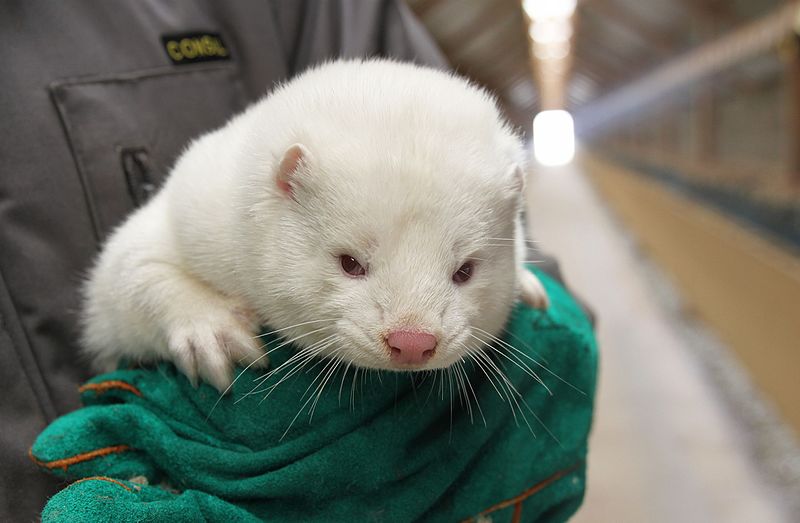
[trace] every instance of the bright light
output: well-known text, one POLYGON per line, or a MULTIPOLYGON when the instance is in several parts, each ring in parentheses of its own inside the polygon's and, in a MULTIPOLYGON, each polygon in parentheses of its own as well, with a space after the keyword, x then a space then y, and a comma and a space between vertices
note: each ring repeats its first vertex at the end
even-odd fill
POLYGON ((559 166, 567 164, 573 159, 575 151, 575 142, 573 118, 566 110, 547 110, 537 114, 533 121, 533 135, 534 155, 539 163, 546 166, 559 166))
POLYGON ((540 60, 550 61, 554 60, 557 61, 562 60, 568 56, 570 51, 570 46, 568 42, 560 42, 562 43, 544 44, 546 45, 536 44, 533 47, 534 56, 540 60))
POLYGON ((547 18, 568 18, 574 13, 576 6, 576 0, 523 0, 523 8, 530 18, 535 21, 547 18))
POLYGON ((561 43, 569 41, 572 34, 572 30, 571 25, 567 19, 549 19, 532 23, 529 31, 530 36, 536 43, 543 44, 561 43))

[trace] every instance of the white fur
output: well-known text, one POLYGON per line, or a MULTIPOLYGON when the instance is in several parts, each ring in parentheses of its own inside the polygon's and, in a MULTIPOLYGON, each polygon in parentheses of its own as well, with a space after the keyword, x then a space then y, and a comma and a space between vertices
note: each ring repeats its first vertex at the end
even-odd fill
POLYGON ((180 158, 164 186, 150 202, 132 215, 109 239, 85 288, 85 347, 99 367, 114 365, 118 359, 172 360, 191 378, 201 377, 221 390, 230 383, 232 363, 250 363, 263 354, 252 334, 262 322, 305 348, 328 338, 327 350, 361 367, 393 368, 383 337, 395 327, 429 331, 440 338, 436 353, 423 368, 446 367, 463 357, 467 346, 475 345, 471 327, 499 335, 518 291, 529 304, 546 307, 546 295, 537 279, 520 268, 523 247, 520 219, 523 151, 518 137, 504 123, 493 99, 482 90, 453 75, 411 65, 377 60, 334 62, 312 69, 276 90, 222 127, 195 140, 180 158), (304 153, 298 169, 286 174, 293 187, 290 197, 275 182, 280 161, 293 144, 302 144, 304 153), (349 254, 369 268, 366 278, 354 279, 343 274, 337 257, 349 254), (453 284, 452 274, 469 258, 477 263, 472 279, 463 285, 453 284))

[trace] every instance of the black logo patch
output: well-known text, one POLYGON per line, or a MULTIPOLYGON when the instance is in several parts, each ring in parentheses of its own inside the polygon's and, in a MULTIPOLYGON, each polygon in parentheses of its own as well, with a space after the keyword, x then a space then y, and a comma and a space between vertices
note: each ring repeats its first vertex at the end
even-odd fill
POLYGON ((171 62, 176 65, 184 65, 212 61, 227 60, 231 59, 230 51, 223 41, 220 33, 204 32, 190 32, 162 36, 161 40, 166 53, 171 62))

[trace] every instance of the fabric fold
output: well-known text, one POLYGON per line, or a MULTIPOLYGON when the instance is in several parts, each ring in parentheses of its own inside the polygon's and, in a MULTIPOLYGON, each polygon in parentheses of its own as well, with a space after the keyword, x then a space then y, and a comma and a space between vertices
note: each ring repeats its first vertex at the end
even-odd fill
MULTIPOLYGON (((77 481, 49 500, 42 515, 44 521, 86 521, 100 514, 113 521, 260 521, 460 521, 491 513, 494 521, 562 521, 579 507, 585 486, 585 456, 594 398, 597 352, 591 325, 567 290, 539 271, 552 304, 546 312, 517 305, 508 324, 503 343, 489 348, 480 364, 466 362, 463 375, 445 371, 412 374, 372 371, 336 370, 325 359, 313 362, 272 389, 291 370, 291 366, 262 380, 264 373, 277 368, 294 353, 290 346, 273 352, 269 370, 244 371, 224 398, 206 384, 196 389, 169 364, 117 371, 97 377, 81 387, 82 408, 54 421, 37 439, 30 452, 33 461, 49 473, 77 481), (316 389, 329 371, 326 388, 316 389)), ((266 345, 275 347, 281 340, 265 335, 266 345)))

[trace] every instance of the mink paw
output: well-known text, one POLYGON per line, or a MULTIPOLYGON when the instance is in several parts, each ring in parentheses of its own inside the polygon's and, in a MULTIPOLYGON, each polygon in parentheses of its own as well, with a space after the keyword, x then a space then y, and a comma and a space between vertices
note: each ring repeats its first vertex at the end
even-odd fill
POLYGON ((546 291, 542 283, 534 274, 523 268, 518 270, 522 300, 531 307, 539 309, 547 309, 549 306, 549 299, 546 291))
POLYGON ((231 304, 227 299, 214 304, 204 303, 198 310, 188 311, 187 317, 191 319, 172 326, 168 331, 168 348, 171 358, 180 371, 184 373, 196 388, 199 378, 209 383, 222 393, 227 392, 232 383, 233 368, 237 365, 264 367, 268 364, 268 357, 255 335, 258 325, 255 315, 247 312, 245 308, 231 304))

